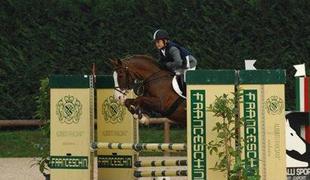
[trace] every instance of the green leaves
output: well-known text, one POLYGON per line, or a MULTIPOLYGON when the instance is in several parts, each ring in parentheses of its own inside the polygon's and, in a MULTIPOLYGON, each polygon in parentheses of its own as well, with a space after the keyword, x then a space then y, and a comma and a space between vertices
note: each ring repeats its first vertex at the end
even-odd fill
POLYGON ((37 108, 36 106, 35 118, 39 119, 43 121, 48 121, 50 118, 50 104, 49 83, 49 79, 47 78, 44 79, 40 81, 39 95, 36 98, 36 102, 37 108))
MULTIPOLYGON (((244 69, 243 59, 257 59, 256 67, 260 69, 279 68, 287 69, 288 82, 286 88, 286 96, 288 105, 292 110, 294 97, 293 64, 308 62, 310 41, 307 33, 310 29, 307 23, 310 18, 309 5, 306 1, 290 2, 292 1, 271 2, 261 5, 259 1, 253 0, 242 1, 238 0, 230 1, 206 1, 162 0, 157 1, 129 0, 91 0, 75 1, 71 0, 33 1, 1 0, 0 5, 0 88, 0 99, 2 103, 0 109, 0 117, 5 119, 26 118, 33 118, 35 109, 34 101, 39 92, 40 79, 47 77, 51 74, 89 74, 92 62, 97 64, 97 74, 111 74, 111 69, 103 63, 110 58, 121 58, 133 54, 146 54, 157 57, 157 52, 151 40, 153 31, 159 28, 167 29, 173 39, 180 42, 191 51, 198 61, 198 68, 219 69, 244 69)), ((230 114, 223 114, 229 119, 230 114)), ((218 116, 224 115, 218 112, 218 116)))
MULTIPOLYGON (((207 144, 207 148, 210 155, 217 156, 218 160, 216 161, 215 166, 209 169, 222 172, 225 172, 228 180, 248 180, 251 178, 255 180, 261 179, 258 173, 253 173, 256 175, 251 177, 247 177, 247 173, 248 169, 245 169, 245 162, 241 159, 241 155, 243 147, 243 143, 244 139, 240 135, 240 128, 243 123, 243 119, 239 118, 239 110, 237 105, 241 102, 242 92, 241 94, 239 88, 236 92, 229 95, 225 94, 216 98, 213 104, 209 105, 208 110, 209 112, 213 113, 214 118, 213 121, 218 120, 215 125, 212 129, 216 135, 215 139, 210 140, 207 144)), ((257 170, 254 171, 258 172, 257 170)))

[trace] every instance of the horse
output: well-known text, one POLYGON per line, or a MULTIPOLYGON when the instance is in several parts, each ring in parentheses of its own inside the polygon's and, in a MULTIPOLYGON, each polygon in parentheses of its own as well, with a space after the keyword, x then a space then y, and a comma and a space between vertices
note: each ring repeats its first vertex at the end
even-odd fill
POLYGON ((186 123, 186 101, 178 95, 173 89, 172 84, 173 74, 158 64, 152 57, 144 55, 134 55, 123 59, 111 60, 114 72, 113 72, 116 94, 116 98, 122 101, 129 111, 140 120, 147 116, 147 113, 155 111, 163 116, 168 118, 173 122, 185 125, 186 123), (138 98, 127 98, 128 92, 133 89, 138 98))
POLYGON ((290 125, 290 123, 288 119, 286 119, 286 153, 287 167, 309 167, 309 155, 307 152, 308 149, 307 144, 296 132, 290 125))

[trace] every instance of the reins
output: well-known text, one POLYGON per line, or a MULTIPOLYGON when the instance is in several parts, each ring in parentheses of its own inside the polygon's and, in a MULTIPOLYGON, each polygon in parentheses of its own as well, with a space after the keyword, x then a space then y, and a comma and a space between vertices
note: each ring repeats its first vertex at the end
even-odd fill
MULTIPOLYGON (((154 81, 159 80, 166 77, 170 77, 173 75, 171 74, 166 74, 162 76, 157 77, 153 79, 151 78, 162 72, 164 71, 161 69, 157 71, 146 78, 144 79, 142 84, 144 85, 149 84, 149 83, 154 81)), ((127 66, 123 67, 120 67, 117 69, 121 68, 125 69, 126 73, 126 85, 129 90, 131 86, 129 81, 129 77, 131 77, 134 81, 135 83, 135 80, 138 80, 138 78, 134 78, 131 73, 130 74, 129 67, 126 65, 128 64, 124 64, 127 66)))
POLYGON ((150 82, 162 79, 163 78, 172 76, 171 75, 171 74, 166 75, 166 74, 162 76, 157 77, 153 79, 151 79, 152 77, 158 74, 164 70, 161 70, 160 68, 160 70, 152 74, 143 81, 143 85, 149 84, 150 82))

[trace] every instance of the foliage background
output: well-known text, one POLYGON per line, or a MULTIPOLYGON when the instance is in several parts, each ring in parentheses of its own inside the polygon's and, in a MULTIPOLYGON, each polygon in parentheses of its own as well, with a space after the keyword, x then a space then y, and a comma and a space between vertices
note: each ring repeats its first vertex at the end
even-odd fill
POLYGON ((183 44, 192 51, 199 61, 199 67, 209 69, 244 69, 244 59, 257 59, 257 68, 264 69, 286 69, 288 82, 286 87, 287 109, 294 109, 294 99, 293 64, 307 62, 308 73, 309 75, 310 39, 310 2, 306 0, 267 0, 225 0, 221 1, 211 0, 86 0, 30 0, 26 1, 18 0, 0 0, 0 119, 25 119, 35 117, 36 97, 39 93, 40 80, 54 74, 89 74, 92 62, 97 64, 98 74, 105 74, 112 73, 104 63, 110 58, 120 58, 132 54, 147 54, 157 57, 156 51, 151 41, 153 32, 159 27, 168 30, 172 37, 183 44))

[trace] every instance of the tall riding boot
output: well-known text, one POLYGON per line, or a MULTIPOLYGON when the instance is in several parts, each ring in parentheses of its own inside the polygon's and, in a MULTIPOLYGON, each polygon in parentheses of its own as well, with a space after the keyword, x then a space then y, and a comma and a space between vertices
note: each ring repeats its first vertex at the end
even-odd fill
POLYGON ((180 82, 181 88, 180 86, 182 93, 182 95, 186 97, 186 84, 184 80, 184 75, 182 75, 184 74, 180 75, 180 82))

